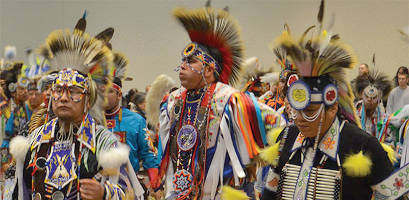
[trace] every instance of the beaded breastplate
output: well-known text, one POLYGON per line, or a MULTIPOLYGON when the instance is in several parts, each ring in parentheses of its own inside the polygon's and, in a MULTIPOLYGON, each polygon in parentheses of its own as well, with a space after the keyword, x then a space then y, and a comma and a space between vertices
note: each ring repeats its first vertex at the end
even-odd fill
POLYGON ((328 200, 335 200, 342 199, 341 195, 342 177, 342 171, 338 170, 324 168, 326 162, 329 156, 333 159, 337 160, 337 165, 338 169, 342 169, 340 164, 339 157, 337 154, 339 135, 343 127, 345 122, 339 123, 338 119, 336 119, 324 137, 323 137, 318 149, 315 150, 307 143, 312 144, 311 138, 304 138, 300 133, 298 136, 293 147, 289 161, 293 158, 297 151, 301 151, 301 165, 292 164, 288 161, 281 170, 280 181, 278 185, 278 189, 281 199, 306 200, 313 200, 317 199, 328 200), (323 154, 316 167, 314 166, 314 162, 317 157, 315 152, 319 150, 323 152, 323 154))
POLYGON ((200 196, 200 192, 202 187, 205 170, 207 136, 209 104, 213 94, 216 84, 212 84, 211 86, 199 91, 191 92, 186 92, 180 96, 182 97, 176 100, 174 111, 174 119, 170 130, 171 138, 171 156, 173 161, 175 172, 173 179, 173 185, 177 198, 175 199, 189 199, 200 196))
MULTIPOLYGON (((313 167, 311 171, 307 186, 307 192, 306 199, 309 200, 317 199, 328 200, 341 199, 341 172, 337 170, 324 169, 320 168, 313 167)), ((301 166, 290 164, 286 164, 283 169, 281 174, 279 186, 279 190, 281 195, 281 199, 293 199, 295 192, 296 184, 299 183, 298 176, 300 174, 301 166)))

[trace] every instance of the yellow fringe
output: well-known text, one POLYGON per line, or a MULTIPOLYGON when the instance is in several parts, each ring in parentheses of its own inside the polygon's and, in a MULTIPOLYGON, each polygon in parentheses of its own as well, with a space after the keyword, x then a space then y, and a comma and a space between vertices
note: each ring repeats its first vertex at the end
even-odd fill
POLYGON ((278 162, 279 151, 279 147, 280 143, 279 142, 273 145, 260 150, 260 154, 259 154, 261 158, 269 164, 274 165, 272 166, 277 166, 278 162))
POLYGON ((285 127, 276 127, 278 128, 274 128, 267 133, 267 143, 270 145, 275 145, 273 144, 277 143, 277 139, 280 134, 284 128, 285 127))
POLYGON ((347 175, 353 177, 364 177, 370 174, 371 172, 372 162, 369 156, 366 155, 365 156, 361 150, 359 153, 348 156, 345 160, 343 167, 347 175))
POLYGON ((396 159, 394 150, 388 145, 383 143, 381 143, 382 147, 384 150, 385 152, 386 150, 389 159, 392 164, 395 164, 397 161, 397 159, 396 159))
POLYGON ((238 190, 235 189, 229 186, 223 186, 222 189, 221 199, 224 200, 246 200, 250 199, 244 191, 238 190))

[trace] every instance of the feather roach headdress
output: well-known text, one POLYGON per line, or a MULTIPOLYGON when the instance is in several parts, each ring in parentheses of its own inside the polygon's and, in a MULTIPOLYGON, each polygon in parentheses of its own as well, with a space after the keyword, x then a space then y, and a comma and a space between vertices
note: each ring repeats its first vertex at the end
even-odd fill
POLYGON ((91 36, 87 33, 84 32, 86 27, 85 13, 83 17, 78 21, 73 31, 65 30, 58 30, 51 33, 46 40, 46 43, 39 50, 44 56, 48 58, 50 65, 50 71, 59 71, 56 79, 53 84, 61 84, 74 85, 86 89, 89 94, 89 100, 92 106, 90 112, 97 121, 103 124, 104 116, 99 110, 103 102, 101 94, 98 94, 95 83, 103 83, 110 82, 112 80, 113 66, 113 60, 114 56, 104 40, 91 36))
MULTIPOLYGON (((279 65, 281 69, 279 77, 280 80, 286 79, 286 78, 289 73, 293 73, 297 71, 296 70, 295 66, 291 63, 290 62, 287 56, 287 53, 285 49, 279 46, 275 46, 274 40, 270 45, 270 48, 273 52, 276 57, 276 61, 279 65)), ((284 28, 285 32, 289 34, 291 33, 288 24, 284 24, 284 28)), ((307 30, 307 31, 308 32, 310 29, 307 30)))
POLYGON ((293 84, 289 89, 288 93, 290 102, 294 109, 302 110, 311 103, 323 103, 327 106, 331 105, 338 101, 339 103, 340 113, 350 121, 359 123, 353 103, 354 96, 350 85, 345 76, 345 69, 352 68, 356 62, 356 58, 351 52, 350 48, 341 42, 338 35, 331 35, 332 22, 327 30, 322 29, 323 23, 324 5, 324 1, 322 0, 318 15, 318 21, 319 33, 314 36, 309 40, 305 40, 307 33, 313 26, 307 29, 300 39, 296 40, 286 31, 277 39, 277 47, 284 49, 293 64, 297 67, 298 73, 301 79, 293 84))
POLYGON ((184 8, 178 8, 174 10, 173 14, 186 30, 187 31, 192 42, 183 50, 182 55, 183 58, 191 56, 194 56, 205 64, 215 69, 216 77, 220 82, 233 84, 237 80, 240 70, 243 54, 243 44, 240 38, 238 26, 232 16, 226 11, 207 7, 198 9, 188 10, 184 8))
POLYGON ((0 79, 5 81, 5 88, 3 88, 5 94, 7 98, 11 98, 11 93, 14 92, 17 86, 17 82, 18 82, 20 77, 18 76, 21 74, 21 70, 24 64, 23 62, 17 61, 18 62, 9 63, 9 62, 5 64, 5 68, 1 71, 0 78, 0 79))
POLYGON ((117 89, 117 90, 121 90, 122 86, 122 81, 126 79, 126 72, 127 68, 126 68, 128 64, 128 60, 124 54, 117 52, 115 52, 114 55, 114 63, 115 69, 114 67, 114 72, 113 77, 114 75, 113 82, 113 87, 117 89))
POLYGON ((387 97, 389 93, 392 88, 392 84, 388 77, 384 74, 377 70, 371 70, 368 74, 364 74, 357 77, 355 85, 354 85, 356 90, 360 95, 364 94, 369 97, 375 97, 377 96, 379 100, 387 98, 387 97))

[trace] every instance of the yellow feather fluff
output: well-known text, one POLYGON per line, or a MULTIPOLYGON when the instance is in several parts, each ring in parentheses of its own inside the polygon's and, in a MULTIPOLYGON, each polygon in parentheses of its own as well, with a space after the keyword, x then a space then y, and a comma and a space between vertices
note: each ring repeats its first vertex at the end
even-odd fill
POLYGON ((244 191, 238 190, 235 189, 229 186, 223 186, 222 189, 221 199, 224 200, 246 200, 250 199, 244 191))
POLYGON ((280 144, 279 142, 273 145, 260 150, 260 157, 265 161, 270 164, 274 166, 277 166, 278 162, 279 150, 279 144, 280 144))
POLYGON ((381 143, 382 147, 384 150, 385 152, 386 150, 389 159, 392 164, 396 163, 397 161, 397 159, 396 159, 394 150, 388 145, 383 143, 381 143))
POLYGON ((274 128, 267 133, 267 141, 269 145, 272 145, 276 143, 277 141, 277 139, 280 134, 284 128, 285 127, 276 127, 278 128, 274 128))
POLYGON ((347 175, 353 177, 364 177, 370 174, 372 165, 372 162, 369 156, 366 155, 365 156, 361 150, 359 153, 350 155, 346 158, 343 167, 347 175))

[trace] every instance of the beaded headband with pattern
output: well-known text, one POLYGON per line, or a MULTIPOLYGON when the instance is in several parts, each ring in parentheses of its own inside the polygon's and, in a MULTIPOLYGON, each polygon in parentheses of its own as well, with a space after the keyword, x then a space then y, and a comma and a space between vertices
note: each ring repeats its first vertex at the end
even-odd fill
POLYGON ((197 59, 204 64, 205 64, 216 70, 216 71, 219 75, 221 72, 221 68, 213 57, 200 48, 200 45, 194 42, 189 44, 185 47, 185 48, 182 53, 182 60, 189 57, 193 56, 197 59))
POLYGON ((88 88, 88 85, 87 78, 85 77, 77 71, 70 68, 66 68, 66 69, 61 70, 58 74, 54 84, 56 85, 65 86, 76 86, 86 89, 84 88, 88 88))

